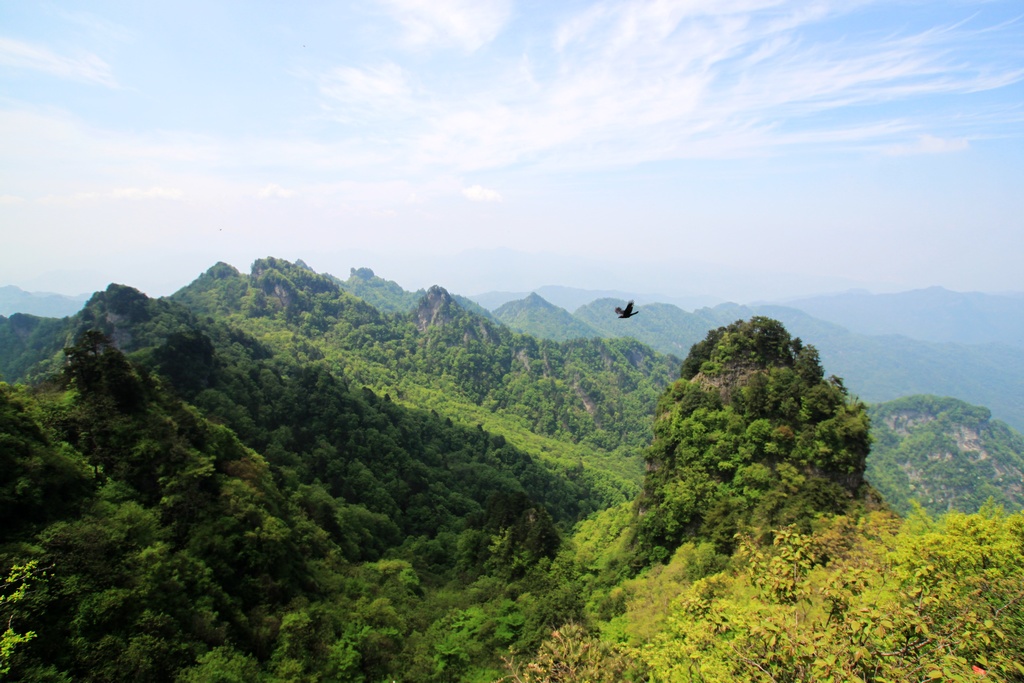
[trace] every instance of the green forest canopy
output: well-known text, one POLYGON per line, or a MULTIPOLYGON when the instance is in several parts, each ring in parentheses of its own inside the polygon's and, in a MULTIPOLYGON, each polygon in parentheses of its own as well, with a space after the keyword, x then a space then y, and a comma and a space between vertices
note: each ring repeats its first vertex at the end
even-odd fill
POLYGON ((866 406, 849 397, 840 379, 825 376, 816 351, 765 317, 716 328, 690 352, 679 379, 655 386, 664 360, 635 342, 547 343, 516 335, 460 308, 443 290, 430 292, 412 314, 383 315, 305 268, 268 259, 248 276, 217 266, 172 301, 148 299, 130 288, 112 286, 74 319, 21 347, 20 364, 34 353, 40 362, 33 387, 0 385, 0 516, 7 521, 0 536, 4 636, 0 670, 13 680, 516 681, 650 680, 976 680, 976 666, 994 680, 1023 680, 1024 516, 986 507, 973 514, 893 516, 863 478, 869 439, 866 406), (644 421, 646 474, 638 498, 613 465, 637 447, 630 420, 644 421))

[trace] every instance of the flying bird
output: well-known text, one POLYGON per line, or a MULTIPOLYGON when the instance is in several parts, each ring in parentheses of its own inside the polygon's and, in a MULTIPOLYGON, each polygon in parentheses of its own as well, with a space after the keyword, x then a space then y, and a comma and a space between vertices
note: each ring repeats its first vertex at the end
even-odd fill
POLYGON ((628 318, 635 315, 640 311, 633 311, 634 301, 630 300, 627 304, 625 308, 616 307, 615 311, 618 315, 619 318, 628 318))

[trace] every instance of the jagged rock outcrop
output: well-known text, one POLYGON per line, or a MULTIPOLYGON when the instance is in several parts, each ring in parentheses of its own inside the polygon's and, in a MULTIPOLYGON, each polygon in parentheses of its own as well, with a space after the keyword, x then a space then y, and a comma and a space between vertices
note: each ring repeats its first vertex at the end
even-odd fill
POLYGON ((456 317, 459 307, 449 293, 442 287, 435 285, 429 288, 414 313, 414 318, 418 329, 422 332, 426 331, 429 327, 446 325, 456 317))
POLYGON ((913 499, 932 514, 940 514, 952 509, 973 513, 990 499, 1008 510, 1024 509, 1024 436, 998 420, 992 420, 988 408, 970 405, 956 399, 933 396, 912 396, 874 406, 869 410, 872 417, 874 443, 866 475, 897 511, 908 513, 913 499))

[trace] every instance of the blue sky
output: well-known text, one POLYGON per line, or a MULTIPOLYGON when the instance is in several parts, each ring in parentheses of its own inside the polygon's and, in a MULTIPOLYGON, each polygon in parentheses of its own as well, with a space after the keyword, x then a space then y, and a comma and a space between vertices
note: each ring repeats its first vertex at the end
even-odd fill
POLYGON ((0 2, 0 283, 75 294, 120 280, 154 294, 168 294, 220 259, 243 269, 266 254, 304 261, 345 278, 350 267, 367 266, 411 289, 437 282, 462 293, 557 284, 751 300, 858 286, 883 291, 938 285, 962 291, 1024 291, 1024 6, 1017 0, 746 0, 559 3, 503 0, 386 0, 355 3, 93 2, 0 2))

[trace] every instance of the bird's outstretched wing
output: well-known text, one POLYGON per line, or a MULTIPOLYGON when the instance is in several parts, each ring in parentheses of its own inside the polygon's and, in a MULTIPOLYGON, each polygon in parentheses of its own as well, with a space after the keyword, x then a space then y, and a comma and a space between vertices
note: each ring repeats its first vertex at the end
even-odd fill
POLYGON ((634 314, 633 307, 634 303, 631 299, 624 309, 617 307, 615 308, 615 312, 622 318, 627 318, 634 314))

